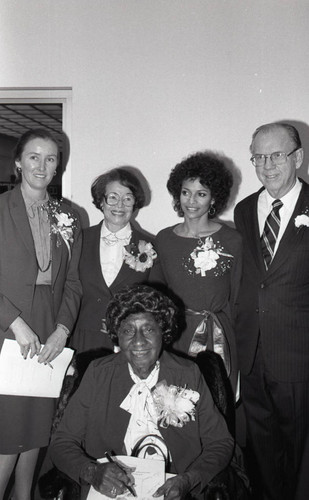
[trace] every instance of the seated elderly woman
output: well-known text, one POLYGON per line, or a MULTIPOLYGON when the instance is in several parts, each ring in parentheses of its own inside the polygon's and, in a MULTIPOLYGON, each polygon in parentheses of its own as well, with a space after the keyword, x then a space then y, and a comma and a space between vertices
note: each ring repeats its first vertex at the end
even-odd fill
POLYGON ((120 469, 117 464, 96 462, 110 449, 117 455, 136 455, 136 443, 147 443, 147 436, 153 438, 153 449, 161 448, 166 460, 166 471, 175 474, 153 493, 153 497, 163 496, 169 500, 191 498, 202 499, 208 482, 227 466, 233 453, 233 440, 228 431, 224 419, 215 406, 209 390, 196 364, 189 360, 170 354, 164 350, 164 344, 172 342, 177 331, 177 310, 173 302, 160 292, 146 285, 133 285, 117 293, 108 306, 106 319, 109 333, 113 342, 120 346, 120 352, 94 361, 90 364, 78 388, 69 403, 51 444, 51 456, 56 466, 70 477, 82 485, 82 499, 86 496, 89 486, 109 497, 114 498, 123 493, 134 483, 131 473, 120 469), (175 404, 167 404, 167 396, 169 401, 173 400, 175 404), (182 400, 186 407, 178 404, 182 400))

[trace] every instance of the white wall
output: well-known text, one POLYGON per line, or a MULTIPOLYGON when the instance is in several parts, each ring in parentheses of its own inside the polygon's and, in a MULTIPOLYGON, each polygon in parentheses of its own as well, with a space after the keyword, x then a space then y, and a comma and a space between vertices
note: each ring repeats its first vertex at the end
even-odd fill
MULTIPOLYGON (((137 220, 146 229, 154 233, 177 220, 165 185, 171 168, 185 156, 200 149, 214 149, 225 153, 243 173, 237 200, 260 187, 249 159, 248 147, 253 130, 262 123, 282 119, 294 120, 306 129, 309 115, 308 83, 309 79, 308 47, 309 13, 309 0, 0 0, 0 87, 73 87, 71 152, 72 168, 72 200, 87 210, 92 225, 100 220, 100 213, 91 205, 90 184, 97 175, 112 167, 125 164, 140 168, 152 188, 152 201, 149 207, 142 209, 137 220)), ((232 206, 223 218, 232 219, 232 206)))

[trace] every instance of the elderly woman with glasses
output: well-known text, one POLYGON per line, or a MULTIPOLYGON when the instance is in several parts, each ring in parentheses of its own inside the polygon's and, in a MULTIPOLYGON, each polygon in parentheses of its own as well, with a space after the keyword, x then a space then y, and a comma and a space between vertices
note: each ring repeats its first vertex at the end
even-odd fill
POLYGON ((208 483, 228 465, 233 451, 233 441, 227 429, 224 419, 216 408, 204 379, 196 363, 164 351, 164 345, 173 341, 177 330, 177 311, 173 302, 159 291, 144 285, 136 285, 126 288, 116 294, 108 306, 106 317, 108 330, 112 340, 120 347, 120 352, 94 361, 89 366, 78 389, 72 397, 51 443, 51 456, 57 467, 82 486, 81 499, 85 498, 91 484, 95 490, 111 498, 115 498, 133 487, 132 471, 124 471, 115 464, 96 462, 110 449, 117 455, 132 455, 144 458, 144 449, 148 459, 165 458, 166 472, 174 474, 152 493, 149 498, 163 496, 168 500, 189 498, 194 499, 204 499, 208 483))
POLYGON ((134 213, 145 205, 145 193, 141 183, 135 174, 128 168, 120 167, 111 170, 101 175, 92 183, 91 190, 94 205, 103 213, 104 219, 99 224, 84 230, 82 253, 80 263, 80 277, 83 289, 83 297, 79 316, 75 331, 72 337, 71 345, 78 353, 100 348, 113 350, 113 344, 107 334, 105 326, 105 314, 108 302, 117 291, 126 285, 147 281, 149 273, 156 255, 148 235, 134 227, 131 222, 134 213))

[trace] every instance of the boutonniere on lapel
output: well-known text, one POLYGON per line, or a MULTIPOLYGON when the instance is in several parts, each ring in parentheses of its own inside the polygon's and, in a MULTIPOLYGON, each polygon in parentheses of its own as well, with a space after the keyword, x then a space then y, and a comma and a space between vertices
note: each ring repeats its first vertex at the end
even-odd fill
POLYGON ((137 245, 133 242, 128 245, 124 246, 124 260, 127 265, 132 269, 138 272, 145 272, 145 270, 151 268, 155 259, 157 258, 157 254, 153 247, 151 243, 140 240, 137 245))
POLYGON ((161 427, 166 428, 170 425, 177 427, 182 427, 191 420, 195 421, 195 415, 196 405, 201 395, 197 391, 173 385, 168 386, 165 381, 157 383, 151 392, 158 416, 158 420, 161 427))
POLYGON ((306 226, 304 227, 309 227, 309 207, 306 207, 306 208, 303 213, 297 216, 296 216, 294 221, 295 225, 298 229, 298 231, 301 227, 306 226))
MULTIPOLYGON (((193 261, 195 269, 195 273, 205 277, 207 271, 217 267, 220 256, 226 257, 232 260, 233 255, 223 252, 223 247, 217 246, 214 242, 212 236, 206 237, 204 242, 200 239, 196 248, 191 252, 190 257, 193 261)), ((229 259, 227 262, 219 261, 220 264, 219 269, 215 274, 216 275, 224 274, 225 271, 231 267, 231 262, 229 259)))
POLYGON ((68 249, 70 259, 71 253, 70 243, 72 244, 74 240, 74 231, 77 226, 77 219, 74 214, 69 212, 65 212, 61 211, 61 201, 55 200, 49 200, 45 206, 50 222, 51 228, 51 234, 55 234, 57 237, 56 243, 58 248, 61 244, 61 241, 64 241, 68 249))

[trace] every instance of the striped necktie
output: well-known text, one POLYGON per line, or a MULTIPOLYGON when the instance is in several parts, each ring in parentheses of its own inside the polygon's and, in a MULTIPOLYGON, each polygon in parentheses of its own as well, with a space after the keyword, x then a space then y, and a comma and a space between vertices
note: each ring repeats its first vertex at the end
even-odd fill
POLYGON ((279 231, 280 225, 280 216, 279 211, 283 204, 280 199, 276 199, 272 204, 273 207, 271 211, 266 220, 263 233, 261 238, 261 242, 262 252, 266 269, 268 269, 273 259, 274 255, 274 250, 279 231))

